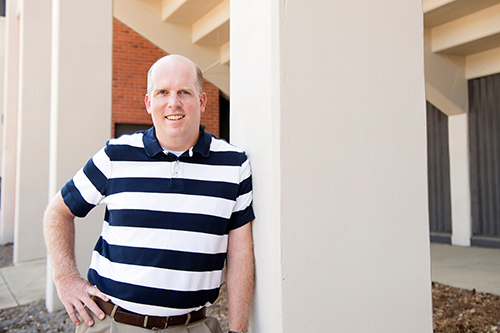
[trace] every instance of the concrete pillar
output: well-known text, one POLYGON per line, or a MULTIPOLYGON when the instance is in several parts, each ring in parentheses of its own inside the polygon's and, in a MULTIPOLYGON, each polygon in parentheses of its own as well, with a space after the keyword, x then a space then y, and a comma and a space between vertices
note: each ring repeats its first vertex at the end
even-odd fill
POLYGON ((42 219, 48 200, 49 126, 50 104, 50 83, 51 0, 21 0, 19 25, 20 29, 18 123, 15 218, 14 263, 46 257, 43 236, 42 219))
POLYGON ((470 246, 470 239, 472 235, 471 203, 470 182, 470 176, 468 130, 468 114, 448 116, 449 138, 450 166, 451 207, 452 209, 452 236, 451 240, 453 245, 470 246))
POLYGON ((257 218, 254 224, 256 267, 256 289, 251 332, 261 332, 432 332, 431 279, 427 203, 426 118, 425 110, 422 5, 420 0, 375 2, 368 0, 351 2, 323 0, 309 1, 231 1, 231 140, 249 152, 254 175, 254 202, 257 218))
MULTIPOLYGON (((6 20, 5 16, 0 17, 0 105, 3 105, 4 85, 5 62, 6 46, 5 37, 6 39, 6 20)), ((0 148, 1 150, 3 135, 3 126, 0 125, 0 148)), ((0 149, 0 178, 1 176, 1 167, 2 155, 0 149)))
POLYGON ((6 4, 5 45, 4 88, 3 113, 2 154, 1 184, 0 225, 0 244, 6 244, 14 241, 15 203, 16 161, 17 145, 17 124, 18 90, 19 37, 18 4, 16 0, 8 0, 6 4))
MULTIPOLYGON (((49 195, 51 199, 59 190, 105 143, 111 137, 112 84, 112 0, 92 0, 84 1, 62 0, 53 0, 51 103, 51 116, 49 195)), ((84 221, 77 219, 77 235, 76 246, 78 265, 81 273, 85 276, 93 245, 96 241, 103 221, 103 210, 91 213, 84 221)), ((51 277, 52 272, 49 265, 46 303, 50 312, 60 306, 51 277)))

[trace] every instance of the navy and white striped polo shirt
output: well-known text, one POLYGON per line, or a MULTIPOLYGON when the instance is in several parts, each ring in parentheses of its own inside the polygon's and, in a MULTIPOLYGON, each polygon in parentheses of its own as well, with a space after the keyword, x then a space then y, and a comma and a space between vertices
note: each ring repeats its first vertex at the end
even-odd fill
POLYGON ((155 136, 154 128, 111 140, 60 190, 65 202, 75 216, 84 217, 95 205, 106 204, 106 210, 102 232, 93 252, 88 275, 89 281, 94 284, 116 304, 130 311, 147 315, 166 316, 183 314, 211 304, 217 299, 223 279, 223 271, 229 231, 242 226, 254 219, 252 204, 252 180, 249 162, 245 152, 206 132, 200 126, 200 136, 196 145, 178 157, 163 150, 155 136))

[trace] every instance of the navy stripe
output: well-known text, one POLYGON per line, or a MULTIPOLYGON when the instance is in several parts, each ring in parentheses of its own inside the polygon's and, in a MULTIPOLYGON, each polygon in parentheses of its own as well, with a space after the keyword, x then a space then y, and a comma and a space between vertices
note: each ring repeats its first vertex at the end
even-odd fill
POLYGON ((143 227, 147 228, 166 229, 199 232, 217 235, 224 235, 227 231, 228 219, 208 215, 166 212, 143 210, 112 210, 108 211, 106 215, 108 223, 112 226, 143 227))
POLYGON ((109 157, 111 161, 129 161, 136 162, 145 161, 149 162, 160 161, 172 161, 177 159, 173 155, 158 154, 153 157, 149 157, 145 152, 145 149, 141 147, 137 147, 124 144, 111 144, 106 147, 106 152, 109 157))
POLYGON ((237 229, 238 228, 255 219, 255 216, 253 210, 252 205, 250 205, 244 210, 236 212, 231 215, 230 222, 228 226, 229 230, 237 229))
POLYGON ((167 193, 178 193, 203 196, 215 197, 235 201, 238 190, 238 184, 224 182, 220 182, 186 179, 178 178, 174 179, 166 178, 115 178, 109 180, 109 186, 108 195, 125 192, 167 193))
POLYGON ((252 176, 250 175, 249 177, 241 182, 238 190, 237 195, 238 196, 245 194, 246 194, 252 191, 252 176))
MULTIPOLYGON (((133 162, 142 161, 174 161, 178 158, 172 154, 166 155, 162 153, 154 155, 152 158, 145 153, 145 149, 141 147, 136 147, 124 144, 111 144, 106 147, 106 152, 111 161, 135 161, 133 162)), ((182 162, 189 163, 207 165, 232 166, 240 166, 245 162, 246 156, 244 153, 233 151, 216 152, 210 151, 208 158, 196 153, 191 158, 187 152, 179 158, 182 162)))
POLYGON ((95 247, 95 251, 112 262, 126 264, 185 271, 198 272, 220 271, 223 270, 226 253, 214 254, 208 254, 156 249, 146 248, 128 247, 108 244, 105 240, 100 237, 95 247))
POLYGON ((91 209, 92 209, 96 206, 91 204, 84 200, 84 199, 74 184, 73 180, 69 180, 61 190, 61 194, 65 203, 73 214, 78 217, 85 217, 91 209))
POLYGON ((106 195, 106 191, 107 179, 104 174, 100 171, 94 163, 92 158, 86 164, 83 169, 83 172, 96 188, 103 196, 106 195))
POLYGON ((145 287, 114 281, 101 276, 93 269, 89 269, 88 275, 88 279, 90 283, 97 286, 99 290, 111 296, 127 301, 143 304, 182 309, 187 309, 202 306, 207 302, 214 303, 219 294, 219 288, 195 291, 179 291, 145 287))
POLYGON ((231 151, 227 152, 228 151, 220 152, 210 151, 210 154, 207 159, 200 154, 195 154, 191 157, 181 157, 180 159, 182 162, 189 163, 205 165, 230 166, 239 166, 243 164, 246 159, 246 155, 243 153, 231 151))

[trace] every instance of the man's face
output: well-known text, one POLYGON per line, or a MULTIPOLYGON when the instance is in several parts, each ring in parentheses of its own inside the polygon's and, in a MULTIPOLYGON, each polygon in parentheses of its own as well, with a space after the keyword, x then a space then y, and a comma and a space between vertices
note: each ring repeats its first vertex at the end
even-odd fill
POLYGON ((157 137, 162 147, 173 150, 183 151, 192 147, 197 141, 199 134, 199 127, 201 115, 205 109, 207 99, 205 93, 199 94, 197 89, 196 72, 194 65, 188 59, 180 57, 168 56, 155 65, 151 74, 151 89, 145 97, 145 102, 148 113, 151 114, 157 137))

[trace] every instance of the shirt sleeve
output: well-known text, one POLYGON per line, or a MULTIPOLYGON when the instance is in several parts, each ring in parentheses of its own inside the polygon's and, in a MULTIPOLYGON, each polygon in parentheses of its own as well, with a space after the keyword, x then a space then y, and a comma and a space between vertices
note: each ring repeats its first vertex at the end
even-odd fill
POLYGON ((255 219, 252 203, 253 199, 252 188, 252 179, 251 168, 249 160, 245 154, 245 159, 240 168, 240 181, 235 205, 230 219, 229 228, 230 230, 238 228, 255 219))
POLYGON ((64 201, 73 214, 78 217, 84 217, 97 205, 102 201, 106 194, 109 172, 111 168, 110 160, 104 147, 88 161, 83 168, 79 170, 71 180, 67 182, 61 190, 61 193, 64 201))

